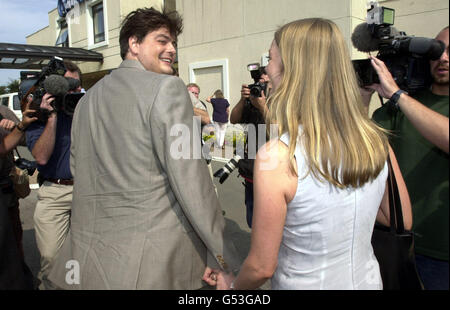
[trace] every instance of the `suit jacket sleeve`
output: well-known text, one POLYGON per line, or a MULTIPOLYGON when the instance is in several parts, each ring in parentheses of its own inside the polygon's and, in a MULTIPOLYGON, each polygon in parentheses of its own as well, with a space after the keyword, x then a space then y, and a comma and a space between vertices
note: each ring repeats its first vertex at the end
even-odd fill
MULTIPOLYGON (((191 100, 184 84, 178 77, 168 77, 162 81, 161 86, 149 115, 152 138, 156 155, 167 173, 170 185, 187 218, 196 232, 204 243, 221 268, 227 272, 236 270, 240 267, 237 254, 231 241, 226 241, 223 234, 225 223, 205 160, 193 158, 193 146, 196 141, 200 142, 200 138, 192 132, 198 129, 193 129, 193 112, 191 100), (179 159, 179 147, 183 141, 183 156, 179 159), (181 138, 176 128, 183 128, 188 134, 184 132, 181 138)), ((208 265, 213 268, 208 258, 208 265)))

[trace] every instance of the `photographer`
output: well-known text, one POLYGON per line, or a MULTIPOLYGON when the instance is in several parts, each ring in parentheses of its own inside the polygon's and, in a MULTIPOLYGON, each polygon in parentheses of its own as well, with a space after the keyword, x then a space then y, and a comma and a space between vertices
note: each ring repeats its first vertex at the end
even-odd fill
MULTIPOLYGON (((265 67, 260 67, 260 77, 259 82, 267 84, 266 93, 262 91, 259 97, 251 95, 247 84, 243 84, 241 90, 241 96, 240 100, 232 110, 230 117, 230 122, 233 124, 241 123, 242 124, 253 124, 257 130, 259 124, 265 124, 265 116, 268 110, 266 103, 266 95, 268 94, 269 90, 269 78, 265 71, 265 67)), ((240 160, 238 164, 239 166, 239 174, 244 178, 245 194, 246 216, 247 223, 250 229, 252 225, 253 207, 253 173, 254 159, 245 158, 240 160)), ((246 140, 245 150, 248 146, 248 136, 246 140)), ((258 141, 257 135, 255 140, 258 141)))
MULTIPOLYGON (((69 163, 70 156, 71 136, 72 117, 61 111, 56 112, 52 104, 56 99, 47 92, 42 98, 40 108, 48 110, 49 116, 46 123, 36 122, 26 131, 28 147, 38 164, 40 188, 38 194, 38 202, 35 209, 34 218, 37 245, 41 256, 41 267, 38 277, 41 282, 40 289, 47 288, 47 276, 56 253, 61 246, 68 232, 71 211, 73 184, 73 180, 69 163)), ((64 65, 67 70, 63 77, 77 79, 81 82, 81 71, 74 63, 64 60, 64 65)), ((81 92, 81 85, 75 89, 68 92, 81 92)))
POLYGON ((0 289, 32 289, 32 276, 25 264, 22 240, 23 231, 20 219, 19 208, 19 202, 14 190, 14 185, 10 176, 14 168, 14 157, 12 151, 16 146, 24 142, 24 130, 33 122, 38 119, 29 115, 35 112, 27 108, 23 114, 23 121, 19 121, 13 112, 4 106, 0 106, 0 289))
MULTIPOLYGON (((449 289, 448 257, 449 245, 448 241, 449 176, 449 79, 448 71, 449 65, 448 47, 449 43, 449 28, 445 27, 435 38, 445 43, 445 50, 438 60, 430 61, 430 68, 433 81, 430 89, 417 93, 412 97, 400 90, 386 66, 381 60, 371 56, 371 62, 379 77, 380 83, 368 86, 371 91, 375 90, 384 98, 390 99, 389 104, 385 104, 373 113, 373 119, 385 128, 391 130, 393 134, 390 138, 391 145, 396 155, 410 194, 414 213, 413 229, 415 233, 415 249, 418 270, 426 289, 449 289)), ((371 93, 367 89, 362 91, 363 96, 368 104, 371 93)))
POLYGON ((200 88, 197 84, 193 83, 189 83, 186 87, 189 92, 195 98, 191 98, 194 108, 194 114, 195 116, 199 116, 201 119, 201 126, 203 130, 203 127, 211 123, 206 104, 199 99, 200 89, 200 88))

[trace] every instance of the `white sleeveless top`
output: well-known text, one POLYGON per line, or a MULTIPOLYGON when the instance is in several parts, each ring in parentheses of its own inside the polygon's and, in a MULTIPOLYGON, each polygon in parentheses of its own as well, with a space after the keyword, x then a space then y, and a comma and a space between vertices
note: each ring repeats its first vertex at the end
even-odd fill
MULTIPOLYGON (((311 173, 304 177, 308 170, 304 153, 298 143, 295 153, 298 169, 298 184, 295 196, 288 205, 282 240, 278 257, 278 265, 272 280, 272 289, 318 290, 323 289, 330 290, 353 289, 382 289, 382 285, 378 262, 375 258, 371 244, 371 238, 377 214, 384 192, 388 172, 387 163, 376 179, 359 188, 341 189, 334 187, 329 182, 321 183, 311 173)), ((280 138, 285 144, 289 145, 289 137, 286 133, 280 138)))

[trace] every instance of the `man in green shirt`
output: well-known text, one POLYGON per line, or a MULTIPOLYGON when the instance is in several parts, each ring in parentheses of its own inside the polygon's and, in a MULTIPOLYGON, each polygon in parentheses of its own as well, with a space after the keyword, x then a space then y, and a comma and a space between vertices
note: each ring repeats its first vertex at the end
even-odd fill
POLYGON ((416 258, 418 270, 426 289, 449 289, 449 157, 449 53, 448 49, 449 41, 449 30, 447 26, 435 38, 444 42, 446 47, 439 60, 429 62, 433 81, 430 89, 418 93, 411 97, 398 87, 384 63, 375 57, 371 57, 372 64, 379 76, 380 84, 375 84, 367 87, 376 91, 383 97, 396 101, 398 109, 394 110, 386 104, 374 112, 373 119, 385 128, 391 130, 390 143, 395 153, 408 188, 413 208, 416 258))

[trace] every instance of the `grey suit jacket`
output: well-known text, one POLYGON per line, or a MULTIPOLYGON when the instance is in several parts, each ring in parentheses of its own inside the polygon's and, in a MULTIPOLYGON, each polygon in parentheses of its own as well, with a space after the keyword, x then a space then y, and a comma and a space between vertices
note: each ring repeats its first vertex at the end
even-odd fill
POLYGON ((71 169, 74 176, 74 189, 70 231, 56 258, 49 279, 61 288, 70 289, 197 289, 204 285, 201 280, 207 260, 207 252, 215 258, 216 266, 228 271, 239 268, 239 261, 234 246, 223 238, 224 220, 205 161, 201 159, 193 159, 193 109, 184 83, 179 78, 146 71, 138 61, 126 60, 118 68, 98 82, 80 101, 75 112, 72 128, 71 169), (187 158, 176 158, 182 143, 189 148, 187 158), (189 129, 190 135, 181 137, 178 132, 179 128, 189 129))

